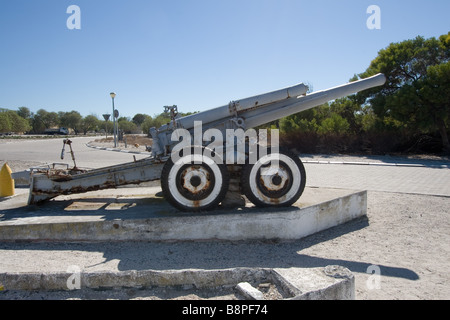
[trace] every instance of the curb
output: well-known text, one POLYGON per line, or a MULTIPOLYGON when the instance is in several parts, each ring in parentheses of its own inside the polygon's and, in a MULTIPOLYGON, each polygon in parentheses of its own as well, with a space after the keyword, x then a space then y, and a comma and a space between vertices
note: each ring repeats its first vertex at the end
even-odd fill
POLYGON ((125 150, 118 148, 113 148, 103 147, 93 146, 89 143, 85 145, 88 146, 86 147, 93 148, 99 150, 108 151, 119 152, 133 154, 146 155, 150 156, 152 154, 149 152, 133 151, 125 150))
MULTIPOLYGON (((341 266, 332 266, 313 268, 268 269, 264 268, 238 268, 214 270, 178 270, 174 271, 136 270, 109 272, 82 272, 78 266, 69 266, 68 272, 38 273, 0 273, 0 287, 2 291, 68 291, 84 289, 104 290, 119 288, 142 288, 163 287, 169 289, 176 287, 182 287, 200 289, 215 289, 219 287, 233 287, 238 293, 243 283, 255 284, 268 282, 273 284, 284 293, 287 300, 355 300, 355 280, 353 275, 348 269, 341 266)), ((249 299, 255 299, 255 288, 251 295, 245 298, 249 299)), ((257 298, 264 298, 259 293, 257 298)))
POLYGON ((395 163, 387 163, 365 162, 343 161, 333 161, 313 160, 302 160, 303 163, 310 164, 323 164, 344 165, 354 165, 375 166, 380 166, 401 167, 418 167, 423 168, 427 167, 438 168, 444 168, 450 165, 429 165, 417 164, 395 163))
POLYGON ((441 169, 450 168, 450 163, 429 164, 407 163, 393 163, 379 162, 375 162, 341 161, 319 160, 303 160, 302 158, 302 162, 306 164, 321 164, 344 165, 350 165, 373 166, 377 166, 400 167, 405 167, 428 168, 434 168, 441 169))
POLYGON ((219 286, 231 285, 237 282, 246 281, 250 281, 255 278, 258 278, 268 273, 262 269, 238 268, 234 269, 214 270, 185 270, 167 271, 145 270, 113 271, 87 272, 82 271, 80 267, 76 266, 69 266, 66 272, 44 272, 22 273, 0 273, 0 283, 4 290, 17 291, 64 291, 78 289, 101 289, 127 287, 151 287, 155 286, 159 287, 192 285, 200 289, 219 286))

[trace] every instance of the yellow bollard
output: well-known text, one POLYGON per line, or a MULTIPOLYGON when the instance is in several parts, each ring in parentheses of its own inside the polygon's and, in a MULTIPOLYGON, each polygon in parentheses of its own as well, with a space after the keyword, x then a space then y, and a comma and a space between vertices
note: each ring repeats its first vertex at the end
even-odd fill
POLYGON ((12 172, 9 166, 5 163, 0 171, 0 197, 9 197, 14 195, 15 194, 15 190, 14 181, 11 176, 12 172))

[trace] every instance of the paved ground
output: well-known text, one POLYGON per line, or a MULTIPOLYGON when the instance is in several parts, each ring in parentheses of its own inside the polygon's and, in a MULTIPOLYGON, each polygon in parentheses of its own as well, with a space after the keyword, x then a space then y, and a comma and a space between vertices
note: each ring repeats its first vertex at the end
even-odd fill
MULTIPOLYGON (((388 163, 384 166, 381 162, 373 165, 365 165, 364 159, 359 159, 355 157, 352 159, 362 163, 358 165, 344 164, 305 164, 307 172, 309 186, 352 189, 362 189, 372 191, 394 192, 446 196, 450 196, 450 165, 433 161, 421 161, 421 166, 409 165, 397 166, 393 166, 388 163)), ((337 162, 341 160, 338 156, 333 159, 337 162)))
MULTIPOLYGON (((28 163, 34 165, 56 163, 66 163, 73 168, 73 163, 68 145, 66 148, 64 160, 61 159, 61 154, 64 138, 52 138, 54 139, 36 140, 6 140, 0 139, 0 164, 6 161, 15 172, 14 167, 18 167, 18 170, 23 170, 29 167, 28 163)), ((72 139, 72 147, 74 151, 76 163, 78 167, 87 168, 96 168, 114 165, 133 161, 133 155, 125 153, 102 150, 87 147, 86 144, 95 139, 95 137, 78 137, 72 139)), ((147 157, 144 155, 135 155, 138 160, 147 157)))
MULTIPOLYGON (((241 267, 314 267, 335 264, 346 266, 355 274, 357 286, 356 299, 450 299, 450 278, 448 274, 448 262, 450 258, 450 160, 431 160, 384 157, 352 157, 307 155, 303 157, 308 177, 307 186, 369 190, 368 207, 368 217, 301 240, 286 243, 268 242, 227 242, 147 243, 143 242, 123 243, 0 243, 0 272, 29 272, 38 270, 51 271, 66 271, 69 266, 76 265, 85 271, 130 270, 211 269, 241 267), (381 267, 381 286, 369 286, 371 267, 381 267)), ((122 157, 119 161, 129 158, 128 154, 120 155, 116 152, 103 151, 83 149, 77 159, 87 155, 94 157, 85 164, 99 165, 96 161, 107 157, 110 164, 113 157, 122 157)), ((4 157, 4 149, 0 143, 0 157, 4 157)), ((36 152, 35 160, 41 160, 36 152)), ((31 161, 21 157, 20 161, 31 161)), ((22 153, 16 152, 16 158, 22 153)))

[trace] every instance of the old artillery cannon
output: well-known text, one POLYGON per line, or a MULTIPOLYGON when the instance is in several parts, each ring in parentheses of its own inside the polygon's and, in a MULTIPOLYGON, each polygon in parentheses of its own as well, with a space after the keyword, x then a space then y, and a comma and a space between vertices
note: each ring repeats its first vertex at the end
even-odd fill
POLYGON ((176 106, 165 108, 171 115, 171 121, 159 128, 151 128, 150 133, 153 139, 152 153, 149 158, 125 164, 86 171, 68 170, 62 174, 51 169, 32 172, 30 189, 29 204, 39 203, 57 196, 118 187, 122 185, 137 184, 148 181, 161 180, 161 185, 164 196, 175 207, 184 211, 201 211, 213 209, 223 201, 230 189, 243 194, 257 206, 290 206, 299 199, 305 187, 306 179, 305 169, 299 157, 274 145, 267 147, 263 138, 256 136, 251 129, 299 112, 318 106, 324 103, 384 84, 386 79, 382 73, 372 77, 325 90, 307 94, 308 88, 303 84, 256 96, 231 102, 227 105, 185 117, 179 117, 176 106))

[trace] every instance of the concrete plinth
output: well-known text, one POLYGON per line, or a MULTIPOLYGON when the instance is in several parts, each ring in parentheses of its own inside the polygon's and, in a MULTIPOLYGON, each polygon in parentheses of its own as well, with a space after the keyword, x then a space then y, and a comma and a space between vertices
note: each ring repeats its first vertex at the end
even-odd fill
POLYGON ((269 239, 290 240, 299 239, 365 215, 367 211, 367 192, 332 189, 306 188, 302 197, 294 206, 287 208, 257 209, 248 204, 245 208, 236 210, 220 209, 202 214, 183 213, 176 210, 160 197, 158 187, 142 187, 140 188, 123 188, 93 192, 80 195, 62 196, 40 206, 26 206, 27 192, 21 192, 15 197, 2 203, 4 209, 0 211, 0 241, 37 241, 41 240, 60 241, 141 241, 232 240, 265 240, 269 239))

